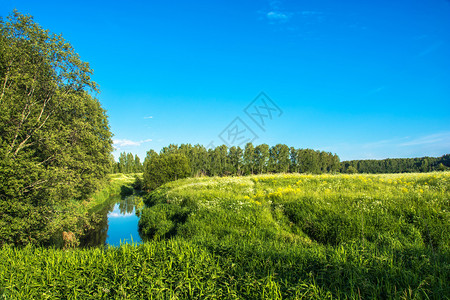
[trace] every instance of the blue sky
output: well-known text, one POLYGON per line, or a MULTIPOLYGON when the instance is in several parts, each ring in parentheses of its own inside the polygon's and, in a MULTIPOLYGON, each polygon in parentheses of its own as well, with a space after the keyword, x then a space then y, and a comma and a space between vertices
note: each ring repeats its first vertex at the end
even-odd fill
POLYGON ((450 2, 445 0, 334 1, 330 0, 290 1, 83 1, 50 1, 0 0, 0 16, 5 17, 16 7, 22 13, 31 14, 40 25, 56 33, 61 33, 74 47, 84 61, 88 61, 94 70, 93 79, 100 85, 101 93, 97 96, 108 113, 116 148, 115 155, 122 151, 137 153, 142 159, 148 149, 158 150, 172 143, 187 143, 209 145, 238 145, 250 140, 255 144, 266 143, 270 145, 282 143, 299 148, 312 148, 337 153, 342 160, 371 158, 437 156, 450 152, 450 2))

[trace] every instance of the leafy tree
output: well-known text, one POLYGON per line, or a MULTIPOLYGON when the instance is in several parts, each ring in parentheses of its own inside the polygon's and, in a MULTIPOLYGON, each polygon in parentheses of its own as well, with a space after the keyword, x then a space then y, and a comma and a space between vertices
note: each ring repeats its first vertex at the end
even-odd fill
POLYGON ((202 146, 198 145, 193 146, 190 144, 181 144, 178 149, 177 152, 185 155, 189 160, 191 171, 191 176, 198 176, 201 174, 205 174, 207 168, 205 166, 207 163, 208 158, 206 149, 202 146))
POLYGON ((426 172, 440 170, 444 167, 449 167, 450 163, 449 159, 450 155, 446 154, 441 157, 432 157, 410 158, 385 159, 381 160, 359 160, 345 161, 340 164, 341 172, 347 172, 348 168, 351 166, 356 169, 360 173, 393 173, 416 172, 426 172))
POLYGON ((192 148, 190 158, 191 164, 191 168, 192 176, 195 176, 206 175, 209 169, 209 167, 208 152, 204 146, 197 144, 192 148))
POLYGON ((99 102, 90 95, 87 91, 98 91, 97 86, 90 78, 92 71, 87 63, 83 62, 75 52, 71 45, 60 36, 43 29, 29 16, 25 16, 15 11, 4 21, 0 21, 0 183, 0 244, 45 244, 65 226, 63 214, 70 199, 83 199, 97 188, 108 172, 110 172, 112 143, 107 117, 99 102))
POLYGON ((243 151, 239 146, 237 147, 234 146, 229 149, 228 156, 228 168, 230 173, 233 174, 240 175, 242 174, 243 160, 243 151))
POLYGON ((138 156, 131 153, 122 152, 119 157, 119 161, 116 168, 114 173, 139 173, 143 172, 143 166, 138 156))
POLYGON ((136 154, 134 158, 134 160, 135 172, 140 173, 143 171, 143 167, 141 162, 140 159, 137 154, 136 154))
POLYGON ((244 150, 244 158, 243 162, 245 171, 245 174, 254 174, 255 164, 255 149, 252 143, 247 143, 244 150))
POLYGON ((347 173, 352 174, 358 173, 357 169, 355 167, 351 166, 350 165, 347 169, 347 173))
POLYGON ((210 175, 213 176, 220 176, 224 175, 228 172, 227 169, 227 163, 228 149, 226 145, 222 145, 217 147, 213 150, 209 152, 210 162, 210 175))
POLYGON ((177 145, 175 144, 171 144, 167 147, 164 147, 161 151, 162 154, 165 154, 178 153, 178 149, 179 150, 177 145))
POLYGON ((151 158, 159 155, 176 154, 181 154, 187 157, 191 171, 190 176, 198 176, 202 175, 217 176, 236 175, 273 172, 307 172, 314 173, 339 171, 340 165, 339 156, 326 152, 315 151, 310 149, 296 149, 293 147, 289 148, 287 145, 279 144, 271 148, 266 144, 262 144, 254 147, 252 143, 248 143, 243 151, 240 147, 232 147, 228 149, 226 145, 222 145, 215 148, 206 150, 206 148, 200 145, 182 144, 179 146, 172 144, 167 147, 162 148, 159 154, 152 150, 149 151, 144 162, 144 173, 147 173, 149 162, 151 158))
POLYGON ((157 156, 153 156, 148 162, 145 170, 144 171, 144 187, 148 190, 152 190, 170 181, 184 178, 189 176, 191 172, 188 158, 184 154, 170 153, 166 154, 162 153, 162 154, 157 156))
POLYGON ((143 167, 144 165, 144 172, 145 170, 146 169, 148 164, 150 163, 152 159, 158 156, 158 153, 152 149, 148 151, 147 150, 146 158, 145 156, 143 167))
POLYGON ((126 173, 132 173, 136 172, 135 163, 134 157, 132 153, 128 153, 126 156, 126 173))
POLYGON ((119 173, 127 173, 127 156, 125 152, 121 152, 123 153, 120 153, 119 158, 118 167, 119 173))
POLYGON ((290 164, 290 151, 288 146, 283 144, 278 144, 270 148, 269 159, 269 170, 272 172, 280 173, 281 172, 288 172, 290 164))
POLYGON ((256 145, 254 152, 254 164, 258 174, 266 173, 269 161, 270 153, 269 146, 266 144, 262 144, 257 146, 256 145))
MULTIPOLYGON (((333 156, 332 154, 331 162, 330 171, 334 173, 334 172, 338 172, 340 168, 340 157, 339 159, 338 155, 334 154, 333 156)), ((331 153, 330 154, 331 156, 331 153)))
POLYGON ((114 174, 112 173, 117 173, 117 164, 114 157, 112 153, 109 155, 110 165, 109 173, 114 174))
POLYGON ((139 176, 135 175, 134 179, 135 179, 133 183, 132 184, 133 189, 140 191, 142 190, 144 186, 143 181, 139 176))
POLYGON ((289 151, 290 161, 290 172, 294 173, 298 173, 299 171, 299 166, 298 162, 297 149, 293 148, 295 147, 290 147, 289 151))

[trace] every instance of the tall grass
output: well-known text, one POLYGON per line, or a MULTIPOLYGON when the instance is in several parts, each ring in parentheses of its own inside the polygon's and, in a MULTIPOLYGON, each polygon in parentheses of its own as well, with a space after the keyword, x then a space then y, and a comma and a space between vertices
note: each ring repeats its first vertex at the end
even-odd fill
POLYGON ((117 248, 109 248, 61 250, 28 247, 22 250, 6 247, 0 250, 0 295, 7 299, 274 299, 450 299, 449 207, 450 191, 450 173, 431 173, 427 174, 389 175, 308 175, 288 174, 225 178, 209 178, 187 179, 167 184, 151 193, 145 200, 148 206, 142 213, 140 228, 149 241, 140 245, 123 245, 117 248))
MULTIPOLYGON (((438 298, 449 297, 448 280, 450 275, 449 260, 450 225, 449 219, 450 173, 430 173, 425 174, 369 175, 309 175, 287 174, 226 178, 211 178, 189 179, 170 183, 149 195, 146 202, 149 207, 143 211, 140 223, 142 233, 150 239, 173 238, 189 240, 221 258, 232 259, 237 268, 231 277, 252 276, 261 280, 272 279, 276 284, 277 294, 289 297, 298 297, 298 282, 313 282, 321 296, 358 298, 425 297, 438 298)), ((262 288, 258 287, 243 295, 257 294, 262 288)))
POLYGON ((201 297, 222 298, 224 290, 220 288, 221 282, 217 278, 225 279, 225 275, 211 255, 198 247, 186 242, 169 241, 138 246, 134 245, 125 245, 106 249, 100 248, 71 250, 65 251, 50 249, 28 247, 22 250, 5 247, 0 252, 0 258, 3 262, 0 266, 0 295, 7 299, 137 299, 157 298, 161 299, 186 298, 196 295, 201 297))

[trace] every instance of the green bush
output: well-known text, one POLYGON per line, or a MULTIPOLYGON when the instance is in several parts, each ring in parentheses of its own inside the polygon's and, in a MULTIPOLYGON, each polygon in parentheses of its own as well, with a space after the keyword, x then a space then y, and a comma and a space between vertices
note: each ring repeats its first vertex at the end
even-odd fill
POLYGON ((150 159, 148 159, 144 165, 143 183, 146 190, 153 190, 162 185, 168 182, 188 177, 191 171, 189 161, 184 154, 169 153, 171 154, 167 154, 155 155, 150 159))

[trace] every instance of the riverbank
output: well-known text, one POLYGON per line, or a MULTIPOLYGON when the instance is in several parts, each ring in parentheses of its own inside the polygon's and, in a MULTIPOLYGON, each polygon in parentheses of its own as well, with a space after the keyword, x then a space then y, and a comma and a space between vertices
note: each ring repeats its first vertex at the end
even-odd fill
POLYGON ((58 225, 59 230, 56 230, 50 246, 58 248, 72 248, 80 245, 80 238, 88 232, 97 226, 102 219, 98 212, 112 196, 133 192, 132 184, 135 180, 135 176, 142 177, 142 174, 112 174, 108 175, 108 179, 102 187, 85 200, 81 202, 73 200, 68 204, 58 219, 54 222, 56 227, 58 225))

